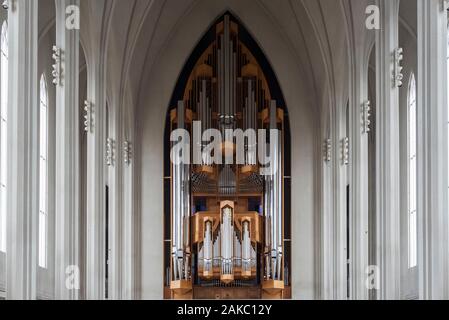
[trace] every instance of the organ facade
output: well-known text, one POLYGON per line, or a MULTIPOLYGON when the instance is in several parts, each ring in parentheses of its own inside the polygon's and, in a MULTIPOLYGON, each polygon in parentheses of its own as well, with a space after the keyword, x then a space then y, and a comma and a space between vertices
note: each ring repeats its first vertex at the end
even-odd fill
MULTIPOLYGON (((227 13, 213 27, 209 36, 211 40, 189 71, 181 98, 170 111, 167 124, 171 132, 179 129, 187 135, 181 140, 190 142, 186 151, 171 153, 169 207, 165 208, 170 217, 169 246, 165 247, 166 298, 240 298, 289 298, 289 265, 285 247, 284 165, 286 112, 284 107, 273 96, 263 68, 246 43, 240 39, 241 25, 227 13), (197 133, 199 124, 202 132, 207 132, 200 141, 190 141, 190 137, 197 133), (211 148, 212 142, 219 137, 224 137, 217 147, 211 148), (200 150, 200 156, 195 155, 195 150, 200 150)), ((179 142, 176 138, 171 144, 172 149, 179 142)))

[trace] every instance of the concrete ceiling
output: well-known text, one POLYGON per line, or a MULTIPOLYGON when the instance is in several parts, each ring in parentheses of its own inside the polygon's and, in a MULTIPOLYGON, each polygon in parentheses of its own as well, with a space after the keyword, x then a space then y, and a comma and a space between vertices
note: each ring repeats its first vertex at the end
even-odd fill
MULTIPOLYGON (((252 35, 257 34, 258 26, 246 24, 251 21, 251 14, 264 14, 268 23, 273 26, 295 56, 304 78, 305 85, 315 98, 318 106, 326 104, 324 100, 325 93, 343 92, 347 81, 348 63, 348 18, 355 13, 348 13, 348 8, 365 6, 373 1, 367 0, 261 0, 242 1, 236 0, 93 0, 81 0, 81 39, 86 56, 92 56, 96 51, 107 56, 107 71, 111 86, 110 91, 122 93, 124 89, 130 90, 135 102, 139 101, 139 92, 145 89, 145 72, 151 72, 152 66, 157 60, 158 56, 163 55, 166 44, 176 34, 180 33, 196 32, 199 40, 209 25, 199 26, 192 25, 187 28, 182 22, 196 11, 208 8, 204 15, 208 16, 215 12, 237 9, 241 14, 240 18, 252 35)), ((39 0, 39 32, 44 34, 54 22, 54 0, 39 0)), ((402 0, 400 12, 402 24, 416 34, 416 0, 402 0)))

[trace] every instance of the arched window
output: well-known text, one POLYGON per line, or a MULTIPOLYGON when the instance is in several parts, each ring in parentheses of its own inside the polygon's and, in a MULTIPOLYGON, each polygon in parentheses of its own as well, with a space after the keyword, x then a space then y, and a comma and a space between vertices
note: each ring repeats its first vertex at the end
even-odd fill
POLYGON ((7 210, 6 206, 7 192, 7 119, 8 85, 8 26, 6 21, 4 21, 1 29, 0 50, 0 110, 0 185, 0 251, 6 252, 6 214, 7 210))
POLYGON ((48 134, 48 128, 47 124, 48 120, 48 98, 46 77, 43 73, 40 80, 40 111, 39 126, 40 130, 39 145, 39 262, 39 266, 43 268, 47 268, 47 239, 48 221, 47 196, 48 192, 47 183, 48 178, 47 174, 48 134))
POLYGON ((409 268, 413 268, 417 266, 417 122, 416 93, 416 81, 413 73, 410 78, 408 93, 408 158, 409 162, 408 167, 409 172, 408 191, 408 260, 409 268))

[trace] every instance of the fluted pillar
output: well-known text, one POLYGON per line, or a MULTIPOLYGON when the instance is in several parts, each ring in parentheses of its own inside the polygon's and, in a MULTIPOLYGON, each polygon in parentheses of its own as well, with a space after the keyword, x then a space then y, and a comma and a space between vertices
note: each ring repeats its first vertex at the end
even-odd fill
POLYGON ((104 176, 105 168, 105 147, 106 139, 105 135, 106 105, 104 94, 104 72, 100 54, 96 54, 91 64, 92 68, 88 70, 88 100, 91 105, 93 118, 92 121, 91 130, 87 133, 88 137, 87 154, 87 243, 86 270, 86 287, 87 299, 105 299, 105 246, 106 234, 105 199, 106 201, 104 176))
POLYGON ((58 0, 56 4, 56 45, 61 51, 61 69, 60 80, 56 88, 56 165, 55 212, 56 216, 55 259, 55 294, 57 299, 78 299, 80 283, 77 283, 77 272, 80 268, 79 249, 79 221, 80 217, 79 202, 79 93, 79 30, 67 28, 66 21, 66 8, 71 5, 79 6, 79 0, 58 0))
POLYGON ((447 45, 447 14, 444 7, 445 1, 439 0, 418 0, 418 76, 417 81, 418 89, 417 96, 418 118, 418 252, 420 299, 448 299, 449 274, 448 265, 449 261, 448 250, 449 235, 448 224, 448 148, 447 126, 448 113, 446 49, 447 45))
POLYGON ((368 164, 368 138, 371 131, 370 120, 370 104, 368 100, 368 66, 371 46, 369 45, 373 31, 367 30, 364 26, 366 17, 365 13, 366 7, 365 3, 354 2, 347 10, 352 12, 352 22, 356 27, 351 31, 350 46, 350 59, 351 71, 349 79, 350 83, 349 127, 350 153, 351 157, 349 174, 350 192, 349 206, 350 212, 350 218, 348 222, 350 231, 349 242, 350 270, 349 269, 350 283, 349 291, 351 299, 362 300, 368 299, 368 289, 366 285, 369 246, 368 241, 368 187, 369 183, 368 164))
POLYGON ((36 281, 38 230, 38 171, 38 119, 39 105, 37 68, 38 46, 38 1, 16 0, 9 6, 9 57, 8 126, 8 141, 7 210, 7 243, 6 266, 6 285, 7 299, 36 299, 36 281))
POLYGON ((108 120, 109 132, 108 136, 111 140, 113 145, 113 156, 107 171, 108 177, 108 187, 109 191, 108 202, 108 244, 109 248, 108 279, 108 291, 110 299, 122 299, 123 258, 122 249, 123 233, 122 194, 122 186, 123 182, 122 171, 123 151, 122 153, 123 139, 121 134, 123 114, 118 106, 119 102, 113 99, 108 111, 109 121, 108 120))
POLYGON ((369 125, 361 120, 363 117, 368 118, 367 82, 368 78, 368 60, 362 50, 358 50, 353 57, 353 67, 351 76, 352 88, 351 86, 350 118, 351 128, 350 136, 351 146, 350 151, 351 155, 350 180, 350 219, 348 222, 350 230, 350 243, 349 247, 351 260, 350 269, 350 295, 352 299, 363 300, 368 298, 368 291, 366 285, 366 270, 368 266, 368 158, 368 145, 369 125))
POLYGON ((376 131, 376 196, 377 262, 380 274, 380 287, 378 299, 400 299, 400 180, 399 167, 400 151, 399 136, 399 89, 393 78, 394 70, 394 54, 398 46, 399 0, 378 0, 377 4, 380 9, 380 29, 376 31, 376 131))

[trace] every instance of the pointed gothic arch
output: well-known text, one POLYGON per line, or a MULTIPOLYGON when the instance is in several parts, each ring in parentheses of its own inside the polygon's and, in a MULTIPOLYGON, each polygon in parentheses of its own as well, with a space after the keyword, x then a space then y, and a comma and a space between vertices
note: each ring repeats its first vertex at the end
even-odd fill
MULTIPOLYGON (((237 297, 242 286, 256 299, 273 293, 285 297, 290 297, 291 239, 290 223, 291 219, 290 129, 288 113, 281 90, 270 64, 257 43, 237 18, 228 12, 216 20, 198 43, 183 67, 172 95, 166 117, 164 140, 164 281, 166 298, 187 297, 202 298, 224 293, 215 291, 221 286, 231 287, 232 296, 237 297), (192 134, 194 121, 200 121, 205 129, 217 129, 223 132, 227 129, 269 129, 273 125, 281 130, 283 143, 278 151, 282 158, 276 190, 271 192, 279 195, 278 209, 268 210, 269 185, 252 162, 237 166, 215 166, 208 162, 190 166, 184 173, 180 182, 176 167, 171 162, 171 146, 170 135, 175 128, 187 128, 192 134), (235 232, 230 256, 235 262, 224 268, 222 257, 224 239, 218 226, 220 206, 215 205, 217 201, 229 203, 235 213, 230 228, 235 232), (244 239, 243 225, 247 227, 240 216, 251 213, 255 214, 251 221, 252 234, 250 243, 244 239), (204 218, 209 222, 210 237, 195 237, 205 230, 200 225, 204 218), (174 229, 183 229, 193 240, 179 240, 174 229), (179 196, 189 203, 179 217, 179 196), (276 271, 267 271, 267 262, 271 259, 278 266, 276 271), (277 232, 275 240, 266 242, 263 238, 277 232), (182 195, 177 188, 177 183, 184 185, 187 191, 182 195), (265 229, 254 228, 260 223, 265 224, 265 229), (251 266, 244 271, 246 258, 251 266), (182 259, 184 266, 174 267, 182 259), (172 243, 180 241, 182 249, 172 243), (205 258, 205 251, 210 253, 211 257, 205 258), (279 249, 273 246, 273 241, 278 243, 279 249), (211 259, 209 270, 206 262, 211 259), (278 116, 270 116, 274 111, 278 116), (204 241, 212 238, 209 244, 204 241), (247 245, 246 253, 242 246, 247 245), (186 219, 193 221, 185 223, 186 219)), ((245 150, 250 148, 248 139, 245 150)))

